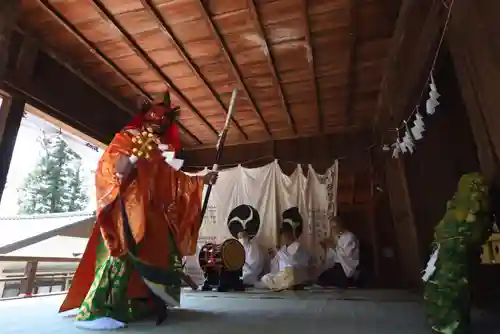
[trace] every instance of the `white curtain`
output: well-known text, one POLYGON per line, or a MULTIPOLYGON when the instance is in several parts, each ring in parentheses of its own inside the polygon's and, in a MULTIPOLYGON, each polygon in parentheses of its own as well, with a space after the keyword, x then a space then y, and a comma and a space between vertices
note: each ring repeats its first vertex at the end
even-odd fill
MULTIPOLYGON (((257 168, 245 168, 240 166, 225 170, 220 172, 217 184, 213 187, 207 211, 200 232, 199 247, 207 242, 213 242, 220 243, 232 236, 228 227, 228 218, 233 209, 243 204, 255 208, 260 218, 260 227, 255 237, 256 241, 264 248, 269 248, 277 245, 278 233, 281 223, 282 212, 292 207, 297 207, 303 219, 303 232, 300 238, 303 243, 310 251, 312 255, 318 256, 318 245, 319 241, 330 234, 329 213, 332 207, 336 215, 336 197, 338 163, 337 162, 323 175, 318 175, 310 165, 308 168, 307 177, 299 164, 291 175, 287 176, 280 168, 277 160, 267 165, 257 168), (329 197, 333 190, 334 195, 329 197)), ((206 174, 205 169, 197 175, 206 174)), ((198 260, 191 258, 189 262, 198 260)))

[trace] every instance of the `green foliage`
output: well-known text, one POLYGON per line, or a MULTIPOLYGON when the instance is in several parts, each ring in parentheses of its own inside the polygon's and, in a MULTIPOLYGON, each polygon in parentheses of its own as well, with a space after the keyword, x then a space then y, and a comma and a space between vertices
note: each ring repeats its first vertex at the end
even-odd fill
POLYGON ((75 152, 71 150, 60 136, 56 136, 51 138, 42 137, 41 142, 43 149, 40 159, 35 168, 27 177, 22 187, 18 189, 19 194, 19 198, 18 202, 20 207, 19 212, 25 214, 35 214, 69 212, 81 211, 86 208, 88 202, 88 198, 84 184, 84 179, 82 174, 81 159, 75 152))
POLYGON ((470 173, 462 176, 459 182, 457 191, 451 201, 447 202, 447 210, 443 218, 435 228, 434 243, 435 248, 439 245, 439 253, 435 271, 425 286, 425 298, 426 314, 429 322, 435 332, 446 334, 460 334, 469 332, 470 300, 469 280, 471 264, 479 261, 478 251, 482 245, 488 238, 491 225, 489 210, 488 186, 484 177, 478 173, 470 173))

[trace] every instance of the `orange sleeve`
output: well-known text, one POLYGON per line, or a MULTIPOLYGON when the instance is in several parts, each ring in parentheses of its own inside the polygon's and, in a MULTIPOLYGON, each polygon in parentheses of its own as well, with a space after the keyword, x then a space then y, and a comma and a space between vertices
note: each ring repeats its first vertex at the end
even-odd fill
MULTIPOLYGON (((95 179, 97 202, 97 209, 96 222, 100 228, 102 236, 112 256, 120 256, 127 250, 125 239, 123 233, 123 225, 121 208, 120 204, 116 200, 120 191, 120 185, 115 172, 116 163, 121 156, 126 155, 130 155, 132 147, 131 137, 124 133, 118 133, 115 137, 106 150, 99 162, 96 172, 95 179)), ((133 183, 127 187, 126 192, 122 197, 126 203, 127 199, 134 190, 134 184, 133 183)))
POLYGON ((185 174, 181 172, 175 172, 173 175, 176 181, 177 187, 176 197, 177 201, 177 224, 173 229, 177 247, 182 256, 192 255, 196 253, 196 249, 199 231, 201 224, 201 211, 203 191, 204 186, 203 177, 191 176, 185 174))

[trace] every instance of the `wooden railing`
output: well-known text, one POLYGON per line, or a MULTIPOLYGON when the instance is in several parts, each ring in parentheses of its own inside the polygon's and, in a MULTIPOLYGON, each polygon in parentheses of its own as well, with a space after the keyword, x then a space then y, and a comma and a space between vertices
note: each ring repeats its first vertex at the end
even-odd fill
POLYGON ((61 290, 66 291, 69 287, 69 283, 74 275, 74 271, 52 272, 43 272, 37 273, 38 264, 42 262, 49 263, 64 263, 79 262, 81 258, 43 257, 34 257, 16 256, 0 255, 0 262, 17 262, 26 263, 24 270, 24 273, 0 273, 0 283, 13 282, 20 282, 19 295, 23 297, 33 296, 35 289, 37 280, 60 280, 64 282, 63 289, 61 290))

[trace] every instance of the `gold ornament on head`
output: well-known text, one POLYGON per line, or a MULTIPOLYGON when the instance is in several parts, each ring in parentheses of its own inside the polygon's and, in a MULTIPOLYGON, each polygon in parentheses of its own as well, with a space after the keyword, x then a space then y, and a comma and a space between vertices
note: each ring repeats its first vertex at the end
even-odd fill
POLYGON ((142 157, 148 160, 151 156, 150 152, 157 147, 157 143, 159 143, 159 138, 153 131, 152 127, 149 127, 141 129, 140 133, 132 138, 132 142, 137 145, 131 150, 133 154, 140 158, 142 157))

